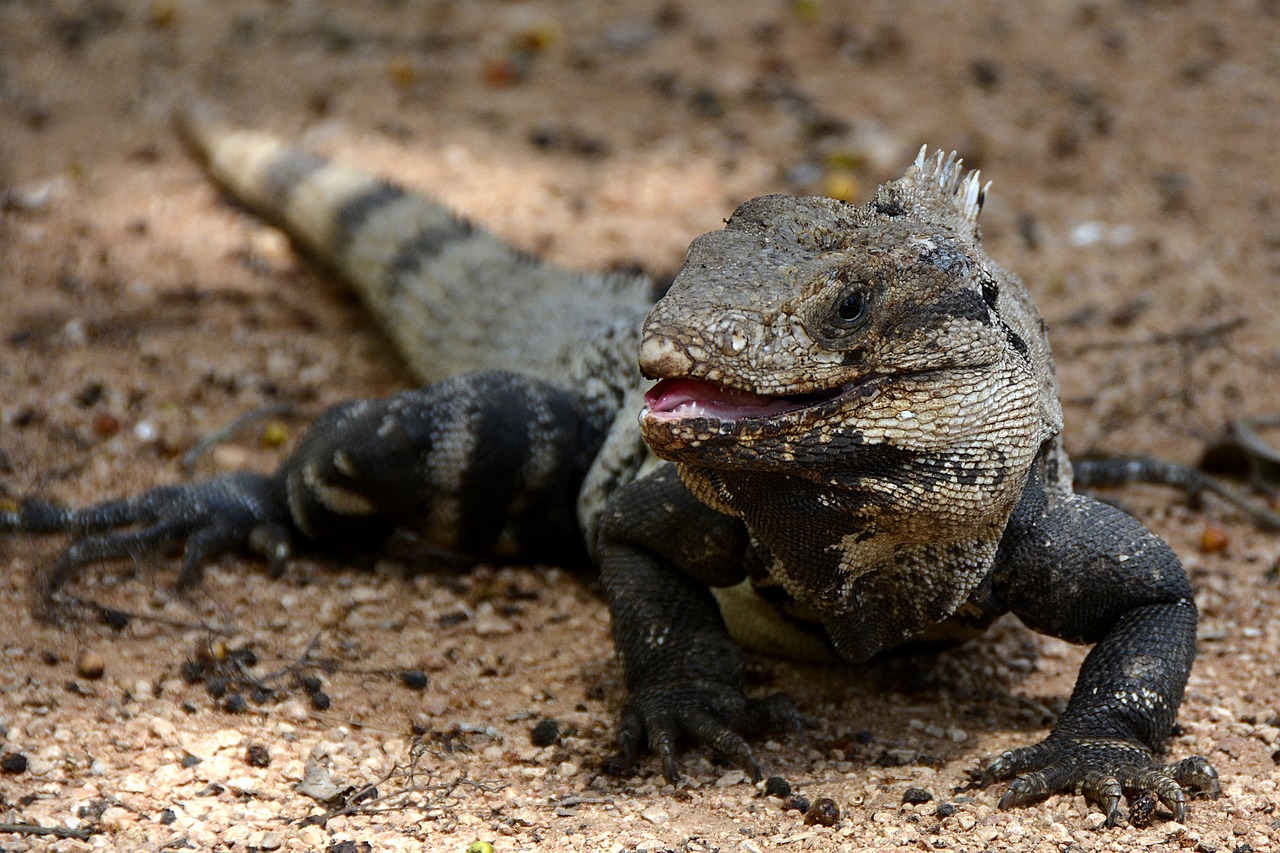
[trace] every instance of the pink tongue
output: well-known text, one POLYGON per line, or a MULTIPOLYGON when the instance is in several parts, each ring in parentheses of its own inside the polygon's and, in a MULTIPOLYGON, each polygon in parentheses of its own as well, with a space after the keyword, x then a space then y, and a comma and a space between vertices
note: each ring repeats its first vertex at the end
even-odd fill
POLYGON ((692 379, 667 379, 661 381, 646 393, 645 402, 651 416, 666 420, 701 417, 728 420, 763 417, 795 409, 797 404, 781 398, 763 396, 692 379))

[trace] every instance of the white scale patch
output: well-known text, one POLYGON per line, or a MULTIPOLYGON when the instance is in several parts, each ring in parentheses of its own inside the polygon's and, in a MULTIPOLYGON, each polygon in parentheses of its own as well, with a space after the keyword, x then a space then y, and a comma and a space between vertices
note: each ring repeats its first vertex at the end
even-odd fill
POLYGON ((428 524, 428 531, 437 534, 456 531, 460 526, 463 510, 459 499, 465 473, 474 457, 478 435, 478 417, 463 404, 458 404, 448 410, 437 424, 427 472, 428 480, 435 496, 428 524))
POLYGON ((348 477, 355 478, 359 477, 359 472, 348 454, 342 450, 338 450, 333 454, 332 461, 336 470, 348 477))
POLYGON ((528 490, 532 491, 544 489, 550 484, 556 475, 562 462, 551 445, 550 438, 557 430, 551 408, 540 400, 534 400, 532 406, 534 415, 527 424, 526 441, 531 451, 522 471, 522 478, 528 490))
POLYGON ((336 514, 347 516, 372 516, 377 510, 376 505, 368 497, 346 488, 328 483, 323 480, 316 464, 312 462, 303 467, 303 476, 306 487, 319 502, 336 514))
POLYGON ((646 638, 646 644, 651 648, 660 648, 665 645, 670 633, 669 627, 664 625, 660 626, 656 625, 651 625, 646 638))

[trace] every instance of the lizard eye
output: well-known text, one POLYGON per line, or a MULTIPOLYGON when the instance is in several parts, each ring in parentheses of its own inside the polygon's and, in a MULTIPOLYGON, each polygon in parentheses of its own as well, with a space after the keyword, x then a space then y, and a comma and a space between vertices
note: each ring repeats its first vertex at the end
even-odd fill
POLYGON ((838 306, 836 313, 839 321, 843 324, 853 325, 862 318, 866 310, 866 296, 860 291, 853 291, 846 294, 838 306))
POLYGON ((846 266, 830 271, 823 283, 823 291, 813 303, 805 320, 805 327, 819 345, 833 351, 846 351, 861 338, 876 316, 876 308, 881 300, 881 286, 874 277, 870 281, 866 271, 855 266, 846 266))
POLYGON ((815 306, 809 317, 808 328, 818 342, 825 347, 834 350, 845 350, 864 333, 872 320, 878 300, 878 287, 874 282, 868 281, 848 270, 840 270, 828 279, 829 290, 815 306))
POLYGON ((833 335, 842 336, 860 331, 869 319, 871 304, 866 282, 856 281, 851 282, 836 295, 830 304, 828 318, 826 324, 833 335))

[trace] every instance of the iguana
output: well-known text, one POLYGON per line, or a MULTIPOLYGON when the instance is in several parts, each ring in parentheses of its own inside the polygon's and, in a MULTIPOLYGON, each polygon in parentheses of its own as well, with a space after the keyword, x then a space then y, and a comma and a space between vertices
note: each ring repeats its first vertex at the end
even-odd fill
POLYGON ((982 782, 1008 781, 1002 809, 1077 789, 1116 822, 1122 796, 1157 797, 1182 821, 1189 795, 1218 792, 1217 774, 1202 756, 1162 765, 1153 757, 1171 730, 1194 657, 1196 610, 1186 573, 1171 550, 1136 519, 1074 492, 1046 329, 1021 281, 984 254, 977 220, 987 189, 952 156, 919 154, 901 179, 882 185, 864 207, 829 199, 770 195, 741 204, 722 229, 697 238, 669 291, 653 306, 654 286, 642 275, 570 273, 513 249, 428 198, 191 111, 179 125, 215 180, 352 284, 426 386, 383 399, 343 402, 318 418, 275 474, 235 473, 75 510, 31 499, 0 514, 0 527, 70 533, 74 541, 35 582, 44 614, 56 615, 60 589, 86 564, 185 546, 178 586, 194 585, 209 560, 232 549, 256 552, 281 572, 298 541, 314 546, 377 544, 397 529, 410 529, 427 544, 467 554, 560 559, 584 551, 599 565, 627 686, 614 769, 630 770, 643 747, 657 753, 667 779, 677 780, 676 747, 685 738, 715 749, 759 779, 760 770, 745 736, 760 725, 791 726, 797 713, 784 698, 747 699, 739 641, 768 651, 833 656, 855 664, 908 642, 973 634, 1007 611, 1037 631, 1092 647, 1064 713, 1042 743, 1005 752, 985 769, 982 782))

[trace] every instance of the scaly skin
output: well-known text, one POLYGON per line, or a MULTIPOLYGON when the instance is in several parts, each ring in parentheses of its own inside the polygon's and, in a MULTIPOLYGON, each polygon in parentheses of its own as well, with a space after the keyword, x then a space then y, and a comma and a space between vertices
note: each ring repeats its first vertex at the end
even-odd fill
POLYGON ((205 562, 229 550, 250 550, 283 571, 295 544, 372 547, 400 528, 431 546, 469 553, 561 559, 586 551, 601 567, 629 692, 619 730, 622 768, 649 747, 674 781, 681 738, 716 748, 758 778, 748 736, 764 728, 795 725, 796 712, 784 698, 747 699, 737 637, 776 651, 831 652, 852 663, 957 626, 970 633, 1009 611, 1040 632, 1094 645, 1063 718, 1041 744, 1003 754, 985 770, 985 781, 1009 780, 1002 808, 1077 788, 1117 821, 1121 796, 1157 797, 1182 820, 1188 795, 1218 789, 1214 770, 1201 757, 1163 766, 1152 758, 1172 726, 1194 655, 1195 610, 1184 570, 1166 546, 1131 517, 1073 493, 1053 365, 1041 320, 1021 282, 984 255, 976 225, 984 190, 952 160, 923 157, 863 208, 818 198, 761 197, 742 205, 725 228, 697 239, 673 288, 644 319, 652 286, 642 278, 574 273, 538 263, 421 196, 191 112, 180 121, 184 134, 217 180, 353 284, 427 386, 382 400, 351 401, 323 414, 274 475, 239 473, 73 510, 34 500, 0 511, 0 529, 70 532, 75 541, 35 582, 39 608, 51 619, 61 613, 64 587, 85 565, 184 546, 179 586, 197 583, 205 562), (494 311, 485 294, 499 288, 516 312, 494 311))
POLYGON ((827 199, 759 198, 740 206, 724 229, 698 238, 670 291, 647 318, 639 356, 644 374, 658 380, 640 417, 644 439, 675 471, 627 485, 610 505, 600 534, 602 571, 630 689, 620 739, 625 762, 646 742, 674 776, 673 744, 683 735, 714 746, 759 775, 742 733, 765 712, 742 695, 740 663, 729 637, 753 633, 716 609, 705 589, 748 583, 783 604, 789 620, 809 619, 840 657, 854 664, 957 622, 977 628, 1010 611, 1038 631, 1093 646, 1064 715, 1045 742, 1000 756, 984 773, 985 781, 1011 780, 1002 807, 1020 806, 1053 793, 1078 789, 1117 821, 1120 795, 1155 795, 1181 820, 1188 794, 1217 791, 1216 774, 1203 758, 1161 766, 1152 757, 1169 734, 1194 657, 1196 612, 1186 574, 1169 548, 1130 516, 1072 492, 1071 470, 1059 438, 1062 422, 1053 365, 1043 325, 1022 283, 983 253, 976 221, 984 191, 956 162, 922 154, 903 179, 880 188, 870 205, 857 208, 827 199), (698 529, 725 531, 688 552, 673 549, 671 525, 636 523, 676 504, 685 489, 721 516, 698 529))

